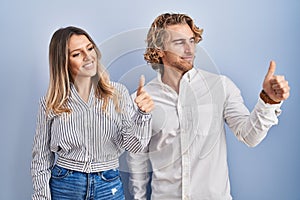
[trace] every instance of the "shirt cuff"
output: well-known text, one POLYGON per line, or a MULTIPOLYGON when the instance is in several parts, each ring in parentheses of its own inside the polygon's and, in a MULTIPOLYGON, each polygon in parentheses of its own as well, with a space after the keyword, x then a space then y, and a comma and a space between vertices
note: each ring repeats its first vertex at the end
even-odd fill
POLYGON ((280 108, 283 102, 282 100, 280 103, 276 104, 270 104, 266 103, 260 98, 258 99, 258 103, 257 105, 259 109, 264 110, 271 110, 273 109, 275 113, 276 116, 279 116, 281 114, 282 110, 280 108))
POLYGON ((138 114, 139 116, 143 122, 146 121, 150 120, 152 116, 151 113, 147 113, 138 108, 138 114))

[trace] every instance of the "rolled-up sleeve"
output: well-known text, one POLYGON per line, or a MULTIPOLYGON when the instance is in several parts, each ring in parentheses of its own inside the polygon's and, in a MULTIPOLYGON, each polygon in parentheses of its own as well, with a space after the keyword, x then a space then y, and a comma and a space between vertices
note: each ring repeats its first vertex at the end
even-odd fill
POLYGON ((152 116, 150 113, 146 113, 136 108, 132 99, 129 94, 128 90, 123 86, 121 93, 122 98, 121 99, 120 104, 122 120, 122 127, 118 135, 117 142, 121 148, 134 153, 142 151, 148 144, 151 137, 151 128, 152 116))
POLYGON ((251 113, 249 111, 245 105, 239 89, 235 85, 230 79, 226 78, 225 77, 226 97, 226 101, 224 111, 224 115, 226 122, 238 139, 246 144, 251 147, 258 145, 266 136, 269 129, 274 125, 278 124, 278 116, 281 112, 280 107, 282 103, 278 104, 272 104, 272 105, 264 103, 259 97, 259 99, 251 113))

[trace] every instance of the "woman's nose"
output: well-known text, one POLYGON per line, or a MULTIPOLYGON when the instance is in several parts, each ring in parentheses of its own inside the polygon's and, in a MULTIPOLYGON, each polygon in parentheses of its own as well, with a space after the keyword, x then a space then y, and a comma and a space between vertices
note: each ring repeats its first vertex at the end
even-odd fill
POLYGON ((84 58, 85 62, 86 60, 90 60, 91 59, 91 55, 89 51, 85 51, 84 54, 84 58))

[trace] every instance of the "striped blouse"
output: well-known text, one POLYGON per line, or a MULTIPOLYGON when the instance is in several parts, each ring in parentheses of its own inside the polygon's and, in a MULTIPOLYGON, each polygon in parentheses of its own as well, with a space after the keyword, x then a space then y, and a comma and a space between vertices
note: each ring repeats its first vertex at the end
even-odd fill
POLYGON ((52 113, 46 114, 45 97, 41 98, 38 111, 36 131, 33 143, 31 169, 34 190, 32 199, 51 199, 49 183, 51 175, 51 170, 55 162, 55 154, 57 157, 56 164, 67 169, 88 173, 108 170, 119 166, 118 159, 123 150, 134 152, 141 151, 149 142, 151 131, 151 115, 136 109, 130 96, 127 89, 121 84, 112 82, 112 84, 120 94, 119 104, 122 111, 117 112, 112 101, 109 101, 106 112, 101 110, 102 100, 95 97, 93 88, 92 88, 87 102, 81 99, 73 84, 71 84, 71 92, 66 105, 73 111, 70 113, 65 113, 58 115, 52 113))

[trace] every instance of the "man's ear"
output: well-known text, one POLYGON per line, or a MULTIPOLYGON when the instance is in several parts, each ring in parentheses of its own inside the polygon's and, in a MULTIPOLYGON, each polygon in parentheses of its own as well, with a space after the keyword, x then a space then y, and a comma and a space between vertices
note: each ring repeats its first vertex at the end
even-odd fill
POLYGON ((161 59, 164 55, 164 51, 160 49, 157 51, 157 53, 161 59))

